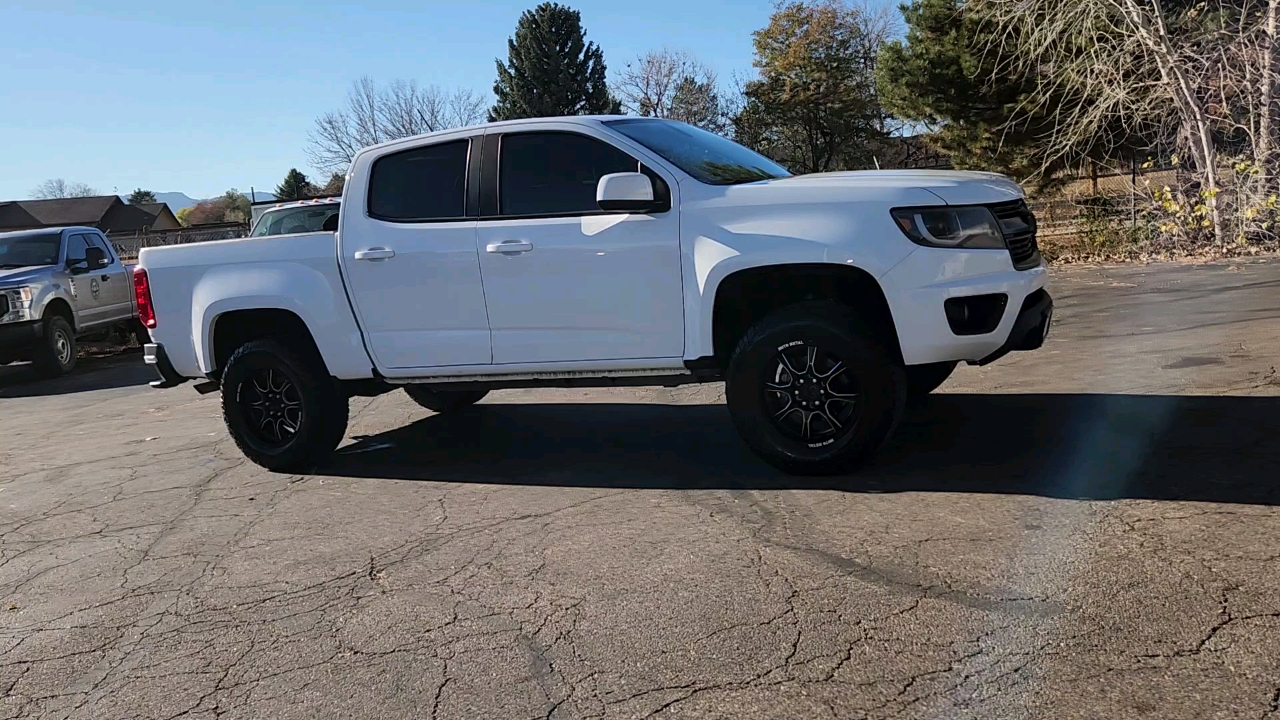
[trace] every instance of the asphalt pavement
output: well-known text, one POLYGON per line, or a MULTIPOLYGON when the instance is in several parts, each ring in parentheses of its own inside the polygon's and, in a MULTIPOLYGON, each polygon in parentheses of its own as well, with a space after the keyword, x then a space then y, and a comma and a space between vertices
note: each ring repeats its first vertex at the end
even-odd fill
POLYGON ((0 370, 0 718, 550 718, 1280 718, 1280 261, 1055 270, 1056 325, 1045 350, 958 372, 937 395, 914 409, 875 464, 848 478, 796 479, 777 474, 741 448, 725 412, 719 385, 675 389, 506 391, 455 417, 432 416, 401 393, 353 401, 350 435, 333 464, 310 476, 273 475, 243 461, 222 426, 217 396, 200 396, 189 387, 153 392, 138 354, 89 360, 68 379, 36 382, 22 367, 0 370))

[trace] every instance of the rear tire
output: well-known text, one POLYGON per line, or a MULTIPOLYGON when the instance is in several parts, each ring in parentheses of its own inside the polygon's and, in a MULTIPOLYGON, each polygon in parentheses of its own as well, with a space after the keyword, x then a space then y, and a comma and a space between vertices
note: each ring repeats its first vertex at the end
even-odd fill
POLYGON ((42 338, 33 354, 33 363, 38 374, 47 377, 59 377, 69 373, 75 368, 78 350, 75 334, 69 322, 62 315, 52 315, 44 318, 42 338))
POLYGON ((227 361, 221 380, 223 412, 228 431, 243 454, 254 463, 274 472, 293 473, 307 471, 324 462, 334 451, 345 435, 349 414, 348 399, 328 373, 321 360, 312 353, 300 353, 274 340, 256 340, 243 345, 227 361))
POLYGON ((425 408, 440 414, 455 412, 475 404, 488 395, 488 390, 433 390, 421 385, 407 385, 403 389, 416 403, 425 408))
POLYGON ((833 302, 805 303, 776 311, 751 328, 737 345, 727 373, 726 400, 734 424, 746 444, 766 462, 789 473, 799 475, 826 475, 842 473, 869 459, 891 435, 904 411, 907 381, 904 372, 893 356, 851 309, 833 302))
POLYGON ((943 384, 952 375, 958 364, 957 362, 946 362, 924 365, 905 367, 908 386, 908 395, 917 398, 925 396, 933 392, 943 384))

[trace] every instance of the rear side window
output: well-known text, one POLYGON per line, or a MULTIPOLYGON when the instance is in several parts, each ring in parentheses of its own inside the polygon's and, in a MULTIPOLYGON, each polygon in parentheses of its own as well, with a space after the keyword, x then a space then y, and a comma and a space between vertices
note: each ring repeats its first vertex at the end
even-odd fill
POLYGON ((380 158, 374 162, 371 173, 368 203, 370 217, 397 222, 415 222, 463 219, 465 214, 466 185, 469 139, 412 149, 380 158))
POLYGON ((611 145, 586 136, 568 133, 523 133, 504 135, 501 140, 499 170, 499 206, 501 215, 508 216, 591 214, 601 212, 595 200, 599 178, 607 174, 640 171, 639 161, 611 145))

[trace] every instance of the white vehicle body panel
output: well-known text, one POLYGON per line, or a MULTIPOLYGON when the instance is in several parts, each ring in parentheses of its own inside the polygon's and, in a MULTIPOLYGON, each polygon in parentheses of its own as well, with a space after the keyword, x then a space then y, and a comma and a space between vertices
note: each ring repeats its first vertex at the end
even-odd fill
POLYGON ((380 376, 396 382, 454 382, 471 378, 515 379, 679 374, 687 362, 712 357, 716 291, 735 273, 754 268, 801 264, 853 268, 878 282, 890 308, 906 365, 982 359, 1004 346, 1025 298, 1046 285, 1046 269, 1015 270, 1008 250, 956 250, 922 247, 909 240, 893 221, 890 210, 902 207, 1003 203, 1023 196, 1011 179, 984 173, 902 171, 831 173, 727 186, 705 185, 594 118, 573 118, 503 123, 412 138, 365 149, 354 160, 342 202, 340 232, 144 249, 139 262, 149 273, 159 325, 152 333, 181 375, 194 378, 214 371, 211 330, 219 315, 238 309, 273 308, 294 311, 308 326, 332 375, 345 380, 380 376), (423 223, 384 222, 368 216, 370 167, 379 157, 416 147, 511 130, 567 130, 601 139, 631 154, 669 182, 673 202, 670 212, 423 223), (997 332, 960 338, 951 331, 943 307, 948 297, 1008 293, 1008 308, 997 332), (488 249, 505 242, 520 243, 517 252, 488 249))
POLYGON ((164 345, 175 370, 185 377, 203 377, 213 370, 213 329, 219 315, 236 310, 275 309, 292 311, 308 325, 330 373, 341 380, 371 377, 371 365, 349 305, 338 270, 332 233, 242 239, 142 249, 138 264, 147 270, 158 323, 150 332, 153 341, 164 345))

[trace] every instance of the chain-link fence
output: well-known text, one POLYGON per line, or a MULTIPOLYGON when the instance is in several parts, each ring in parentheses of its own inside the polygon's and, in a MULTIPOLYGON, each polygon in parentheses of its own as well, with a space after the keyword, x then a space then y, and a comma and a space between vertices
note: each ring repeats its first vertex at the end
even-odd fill
POLYGON ((158 231, 124 234, 116 233, 107 235, 118 255, 126 262, 136 261, 140 250, 144 248, 180 244, 196 243, 239 238, 247 235, 250 226, 240 223, 229 223, 214 225, 204 225, 165 231, 158 231))

